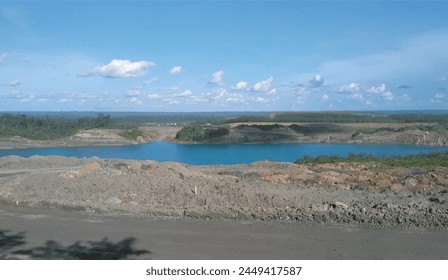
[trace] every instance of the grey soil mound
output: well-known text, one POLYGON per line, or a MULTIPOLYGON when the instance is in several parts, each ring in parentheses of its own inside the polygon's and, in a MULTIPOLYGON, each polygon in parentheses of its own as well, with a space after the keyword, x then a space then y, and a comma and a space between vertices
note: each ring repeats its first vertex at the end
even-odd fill
POLYGON ((407 227, 439 229, 448 229, 448 168, 421 169, 393 168, 372 165, 347 163, 314 165, 298 165, 290 163, 257 162, 249 165, 215 166, 190 166, 174 162, 162 163, 147 161, 85 159, 34 156, 30 158, 10 157, 0 158, 0 200, 13 205, 44 206, 102 214, 120 214, 144 216, 191 217, 202 219, 225 219, 288 220, 301 223, 344 224, 380 227, 407 227))

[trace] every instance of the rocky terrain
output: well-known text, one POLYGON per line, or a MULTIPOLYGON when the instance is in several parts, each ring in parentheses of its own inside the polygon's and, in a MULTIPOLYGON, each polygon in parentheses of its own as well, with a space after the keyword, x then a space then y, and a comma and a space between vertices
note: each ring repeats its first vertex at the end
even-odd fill
POLYGON ((299 165, 291 163, 258 162, 246 165, 190 166, 174 162, 162 163, 151 161, 133 161, 113 159, 100 160, 96 158, 86 159, 35 156, 30 158, 10 157, 0 158, 0 201, 11 205, 60 208, 102 215, 119 214, 141 216, 187 217, 203 219, 274 220, 287 220, 297 223, 342 224, 358 225, 370 227, 395 227, 437 229, 448 229, 448 168, 440 167, 431 169, 413 168, 392 168, 379 165, 348 163, 312 165, 299 165))

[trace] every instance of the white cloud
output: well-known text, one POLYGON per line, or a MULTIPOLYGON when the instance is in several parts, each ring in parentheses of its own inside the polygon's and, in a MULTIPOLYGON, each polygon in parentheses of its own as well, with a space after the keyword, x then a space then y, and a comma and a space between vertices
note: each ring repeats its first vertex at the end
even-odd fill
POLYGON ((144 87, 155 82, 159 80, 159 78, 155 77, 153 78, 152 78, 143 82, 142 87, 144 87))
POLYGON ((205 94, 204 95, 211 100, 215 102, 219 102, 220 106, 226 103, 243 103, 247 101, 248 96, 239 93, 235 93, 229 92, 226 89, 222 88, 217 88, 212 91, 205 94))
POLYGON ((241 90, 242 90, 246 89, 248 85, 247 81, 241 80, 242 81, 238 81, 232 88, 232 89, 241 90))
POLYGON ((1 63, 5 62, 6 58, 7 55, 3 53, 1 54, 0 55, 0 63, 1 63))
POLYGON ((361 93, 354 93, 350 95, 349 98, 355 100, 360 101, 364 100, 364 95, 361 93))
POLYGON ((386 92, 386 88, 385 84, 381 84, 380 86, 376 87, 373 86, 367 89, 366 88, 366 92, 374 94, 381 94, 386 92))
POLYGON ((230 92, 223 88, 218 88, 206 93, 202 93, 199 95, 191 97, 191 101, 195 101, 195 103, 206 102, 223 107, 232 106, 244 105, 250 106, 252 103, 267 104, 279 99, 277 98, 271 98, 260 96, 255 96, 248 93, 242 94, 244 93, 230 91, 230 92))
POLYGON ((96 67, 90 72, 84 75, 81 75, 81 77, 87 77, 97 75, 108 78, 117 78, 138 77, 146 75, 146 69, 149 67, 156 66, 155 62, 149 61, 138 61, 134 62, 127 60, 114 59, 108 64, 96 67))
POLYGON ((327 95, 323 95, 321 98, 321 102, 327 102, 329 98, 329 96, 327 95))
POLYGON ((272 76, 267 79, 259 82, 258 82, 253 86, 252 91, 257 92, 268 92, 271 90, 273 78, 272 76))
POLYGON ((377 94, 382 96, 385 100, 390 101, 394 100, 395 98, 395 97, 392 92, 388 91, 385 84, 381 84, 380 86, 376 87, 373 86, 369 88, 365 89, 365 92, 372 94, 377 94))
POLYGON ((0 86, 6 86, 15 87, 21 85, 21 82, 18 80, 12 80, 12 81, 2 84, 0 84, 0 86))
POLYGON ((34 94, 30 94, 26 93, 16 90, 13 91, 9 93, 3 94, 0 93, 0 96, 5 98, 18 100, 20 102, 28 102, 35 98, 34 94))
POLYGON ((349 83, 351 84, 346 84, 336 88, 335 91, 339 93, 346 93, 350 94, 349 98, 354 100, 363 101, 365 95, 372 96, 378 95, 383 97, 386 101, 391 101, 395 100, 394 94, 390 91, 389 91, 384 83, 378 86, 363 86, 357 83, 349 83))
POLYGON ((368 100, 363 104, 367 106, 372 106, 376 104, 370 100, 368 100))
POLYGON ((125 95, 128 97, 136 97, 140 96, 140 91, 138 90, 131 90, 125 95))
POLYGON ((130 101, 132 103, 136 105, 141 105, 143 102, 136 97, 132 97, 130 101))
POLYGON ((7 85, 13 87, 15 87, 21 85, 21 82, 18 80, 12 80, 14 81, 10 81, 7 85))
POLYGON ((358 92, 362 89, 361 88, 360 84, 356 83, 349 83, 351 84, 346 84, 341 86, 337 88, 336 87, 336 92, 341 93, 351 93, 358 92))
POLYGON ((253 102, 263 104, 267 104, 275 101, 279 99, 277 98, 269 98, 258 96, 248 96, 250 97, 245 100, 247 104, 248 100, 249 102, 253 102))
POLYGON ((191 96, 188 100, 187 102, 191 104, 208 103, 211 101, 207 98, 196 96, 191 96))
POLYGON ((249 105, 254 102, 257 103, 269 103, 278 99, 279 98, 268 98, 264 97, 245 94, 234 92, 229 92, 223 88, 219 88, 207 93, 202 95, 203 101, 207 101, 211 103, 217 104, 217 105, 226 107, 228 105, 240 105, 242 104, 249 105))
POLYGON ((220 88, 215 90, 211 93, 212 94, 210 95, 215 94, 214 99, 220 99, 224 97, 227 93, 227 92, 224 88, 220 88))
POLYGON ((256 97, 255 100, 255 102, 260 103, 266 103, 270 101, 265 98, 261 97, 256 97))
POLYGON ((385 100, 390 101, 391 101, 395 99, 394 95, 390 92, 386 92, 381 94, 384 98, 385 100))
POLYGON ((177 86, 173 86, 175 87, 168 88, 168 92, 170 93, 174 93, 173 94, 181 87, 177 86))
POLYGON ((35 99, 35 95, 34 94, 30 94, 23 97, 24 98, 19 99, 19 102, 25 103, 26 102, 30 102, 34 100, 35 99))
POLYGON ((227 98, 224 100, 228 103, 244 103, 245 101, 246 100, 242 97, 235 96, 231 96, 227 98))
MULTIPOLYGON (((303 104, 312 92, 321 91, 320 89, 317 89, 322 86, 324 82, 324 80, 320 74, 315 74, 311 79, 306 82, 301 82, 299 83, 295 82, 291 82, 287 84, 281 86, 286 86, 294 90, 296 92, 294 92, 296 96, 296 102, 300 104, 303 104)), ((308 79, 306 78, 310 76, 310 74, 305 74, 301 76, 299 80, 303 80, 308 79)), ((276 90, 267 93, 267 95, 271 95, 276 94, 276 90)))
POLYGON ((265 94, 267 95, 273 95, 277 94, 277 90, 278 89, 274 88, 272 89, 265 94))
POLYGON ((308 88, 304 86, 300 86, 296 88, 296 95, 302 96, 303 95, 308 95, 310 92, 308 88))
POLYGON ((175 66, 170 69, 170 74, 177 74, 182 72, 182 67, 180 66, 175 66))
POLYGON ((446 96, 446 95, 442 93, 439 93, 435 94, 433 98, 430 99, 431 104, 432 103, 436 103, 439 104, 444 103, 446 96))
POLYGON ((296 97, 296 102, 300 104, 303 104, 306 100, 310 93, 310 89, 304 86, 300 86, 296 88, 296 93, 295 91, 296 97))
POLYGON ((309 79, 308 86, 311 88, 315 88, 319 87, 324 83, 324 79, 318 74, 316 75, 310 80, 309 79))
POLYGON ((212 80, 208 82, 208 84, 213 85, 222 85, 223 83, 223 79, 224 71, 220 70, 215 72, 210 76, 212 76, 212 80))
POLYGON ((148 99, 154 100, 159 99, 162 97, 158 94, 148 94, 147 98, 148 96, 148 99))
POLYGON ((62 98, 58 101, 61 103, 65 103, 72 102, 72 99, 68 98, 62 98))
POLYGON ((183 91, 184 92, 174 94, 173 97, 185 97, 190 96, 194 93, 190 90, 187 90, 183 91))
POLYGON ((164 100, 166 101, 168 105, 176 105, 181 103, 178 101, 178 100, 170 98, 164 100))

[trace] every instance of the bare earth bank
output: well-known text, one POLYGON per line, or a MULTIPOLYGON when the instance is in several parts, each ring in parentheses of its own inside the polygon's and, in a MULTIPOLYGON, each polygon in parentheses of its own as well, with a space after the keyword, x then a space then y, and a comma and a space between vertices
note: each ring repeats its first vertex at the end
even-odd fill
POLYGON ((372 165, 343 163, 339 164, 299 165, 287 163, 257 162, 249 165, 217 166, 190 166, 174 162, 162 163, 151 161, 136 161, 112 159, 84 159, 36 156, 29 158, 11 157, 0 158, 0 200, 9 205, 60 208, 104 215, 119 214, 138 216, 185 217, 203 219, 253 221, 274 221, 285 220, 297 223, 335 225, 359 225, 367 227, 386 228, 392 227, 448 230, 448 168, 421 169, 417 168, 388 168, 372 165))

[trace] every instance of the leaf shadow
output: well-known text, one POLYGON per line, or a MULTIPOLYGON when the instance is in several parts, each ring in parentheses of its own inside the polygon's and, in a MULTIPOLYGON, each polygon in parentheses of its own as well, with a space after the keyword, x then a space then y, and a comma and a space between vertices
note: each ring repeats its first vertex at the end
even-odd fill
POLYGON ((32 259, 55 260, 61 259, 66 260, 116 260, 133 258, 153 253, 151 251, 134 248, 136 240, 134 237, 129 237, 117 242, 112 242, 107 237, 99 241, 90 241, 84 242, 78 241, 69 246, 65 246, 53 240, 48 240, 44 245, 28 249, 20 249, 16 248, 26 244, 26 237, 24 232, 14 233, 10 231, 0 229, 0 259, 32 259))

